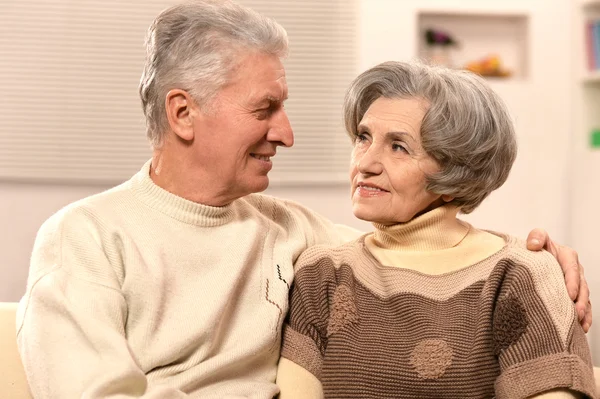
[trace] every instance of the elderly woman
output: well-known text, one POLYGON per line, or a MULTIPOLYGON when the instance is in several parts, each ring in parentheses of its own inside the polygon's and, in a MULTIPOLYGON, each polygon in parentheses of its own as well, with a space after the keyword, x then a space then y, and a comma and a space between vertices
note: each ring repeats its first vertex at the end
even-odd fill
POLYGON ((504 104, 482 79, 470 73, 407 63, 387 62, 362 73, 352 84, 345 100, 345 125, 354 143, 350 172, 354 215, 373 224, 375 231, 338 248, 319 246, 307 249, 297 261, 295 282, 290 295, 290 312, 285 329, 278 379, 283 399, 292 397, 363 398, 507 398, 595 396, 591 357, 585 336, 564 285, 560 267, 550 253, 526 251, 524 243, 512 237, 480 230, 457 218, 458 212, 471 213, 487 196, 506 181, 517 152, 514 128, 504 104))

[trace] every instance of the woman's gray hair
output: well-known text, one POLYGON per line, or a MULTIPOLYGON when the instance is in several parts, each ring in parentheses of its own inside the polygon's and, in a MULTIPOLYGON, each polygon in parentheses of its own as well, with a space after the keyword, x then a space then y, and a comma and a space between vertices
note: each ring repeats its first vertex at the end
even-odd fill
POLYGON ((353 139, 359 134, 357 128, 368 108, 377 98, 414 98, 426 100, 428 106, 421 128, 421 139, 423 148, 440 166, 440 172, 428 176, 427 190, 433 193, 455 197, 453 203, 461 208, 461 212, 470 213, 494 190, 498 188, 506 181, 517 154, 516 136, 512 119, 503 101, 489 86, 484 79, 470 72, 455 70, 413 62, 385 62, 367 70, 354 80, 346 95, 344 105, 344 120, 347 132, 353 139))
POLYGON ((196 0, 174 6, 165 10, 157 17, 149 28, 146 39, 146 60, 139 86, 139 92, 146 121, 147 135, 154 147, 159 147, 168 128, 168 123, 165 110, 165 98, 168 91, 177 88, 186 90, 204 110, 215 95, 228 81, 233 70, 237 67, 240 55, 245 52, 256 51, 284 58, 288 51, 288 40, 286 30, 275 21, 247 8, 228 0, 196 0))

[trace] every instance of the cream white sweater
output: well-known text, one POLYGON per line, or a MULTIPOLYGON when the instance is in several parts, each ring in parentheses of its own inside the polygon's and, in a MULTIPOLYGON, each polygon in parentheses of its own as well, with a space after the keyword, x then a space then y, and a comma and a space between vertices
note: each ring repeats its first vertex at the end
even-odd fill
POLYGON ((288 291, 293 279, 293 263, 305 248, 318 243, 339 244, 356 233, 332 223, 298 204, 258 194, 250 195, 223 207, 204 206, 176 196, 155 185, 149 177, 150 161, 133 178, 120 186, 70 205, 51 217, 40 229, 34 247, 26 292, 20 303, 17 319, 18 345, 34 398, 271 398, 279 392, 274 382, 280 347, 282 322, 288 309, 288 291))

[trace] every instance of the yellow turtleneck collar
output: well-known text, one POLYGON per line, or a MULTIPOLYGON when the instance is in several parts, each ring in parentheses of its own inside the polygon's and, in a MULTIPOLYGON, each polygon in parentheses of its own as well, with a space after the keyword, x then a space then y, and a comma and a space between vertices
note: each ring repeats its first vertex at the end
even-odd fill
POLYGON ((383 248, 401 251, 432 251, 450 248, 459 244, 465 237, 469 231, 470 225, 456 218, 459 208, 450 205, 446 205, 434 209, 419 216, 408 222, 387 226, 375 223, 374 240, 378 246, 383 248))
POLYGON ((364 239, 367 248, 382 265, 407 268, 420 271, 426 274, 441 274, 454 271, 478 262, 490 256, 504 247, 505 243, 503 238, 487 232, 473 228, 470 224, 456 218, 460 209, 452 205, 444 205, 419 216, 408 222, 389 226, 374 223, 375 231, 364 239))

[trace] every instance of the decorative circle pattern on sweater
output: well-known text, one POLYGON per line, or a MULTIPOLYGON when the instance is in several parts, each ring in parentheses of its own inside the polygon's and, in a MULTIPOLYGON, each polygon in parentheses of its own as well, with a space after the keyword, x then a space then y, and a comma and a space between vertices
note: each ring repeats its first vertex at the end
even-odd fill
POLYGON ((424 379, 436 379, 441 377, 452 363, 453 352, 447 342, 441 339, 427 339, 419 342, 415 347, 411 355, 410 362, 417 372, 420 377, 424 379))
POLYGON ((350 288, 344 285, 341 285, 336 288, 331 305, 329 322, 327 328, 327 337, 341 330, 345 326, 358 321, 358 317, 353 295, 350 288))
POLYGON ((528 323, 526 311, 520 300, 512 294, 509 294, 498 300, 493 317, 493 331, 494 353, 498 356, 501 351, 507 348, 516 342, 526 330, 528 323))

